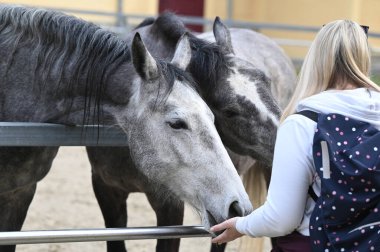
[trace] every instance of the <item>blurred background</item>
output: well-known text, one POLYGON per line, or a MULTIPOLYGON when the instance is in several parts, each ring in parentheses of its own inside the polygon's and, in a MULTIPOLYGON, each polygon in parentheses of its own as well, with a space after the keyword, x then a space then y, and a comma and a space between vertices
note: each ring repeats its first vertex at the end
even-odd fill
POLYGON ((225 24, 231 27, 246 27, 264 33, 278 42, 292 59, 296 66, 299 67, 311 41, 320 27, 324 24, 337 19, 351 19, 363 25, 369 25, 369 42, 372 49, 373 59, 373 69, 372 74, 375 82, 380 74, 380 0, 374 0, 67 0, 63 1, 41 0, 2 0, 1 2, 36 6, 60 10, 93 22, 119 33, 126 33, 147 17, 153 17, 164 11, 172 11, 181 16, 189 28, 197 32, 207 31, 211 29, 214 18, 219 15, 225 24))

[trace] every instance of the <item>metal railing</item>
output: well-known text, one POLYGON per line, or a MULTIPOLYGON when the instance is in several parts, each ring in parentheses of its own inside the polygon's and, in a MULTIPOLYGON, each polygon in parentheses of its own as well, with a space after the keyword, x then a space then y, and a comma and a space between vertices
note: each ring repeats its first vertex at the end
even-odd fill
MULTIPOLYGON (((114 12, 110 12, 94 11, 64 8, 53 9, 67 13, 83 15, 91 15, 107 17, 112 17, 113 22, 108 24, 99 24, 110 30, 123 36, 129 32, 138 24, 146 18, 151 17, 151 15, 123 13, 123 0, 117 0, 117 10, 114 12)), ((223 21, 227 26, 232 27, 245 28, 257 31, 281 31, 315 33, 321 28, 317 26, 294 25, 275 23, 249 22, 236 20, 232 18, 233 0, 226 0, 227 12, 227 17, 223 21)), ((277 42, 281 46, 288 46, 293 47, 308 48, 312 44, 310 40, 295 39, 290 37, 272 37, 273 40, 277 42)), ((214 20, 201 17, 178 15, 184 23, 188 25, 202 25, 206 30, 210 30, 214 20)), ((373 67, 376 72, 380 71, 380 47, 371 46, 371 49, 373 57, 373 67)), ((369 31, 369 38, 378 39, 380 38, 380 33, 373 32, 369 31)), ((303 58, 291 58, 297 67, 302 63, 303 58)))
POLYGON ((127 146, 128 142, 126 134, 119 128, 115 127, 90 125, 82 126, 69 126, 56 124, 23 122, 0 122, 0 146, 127 146))
POLYGON ((43 243, 57 243, 80 242, 108 241, 125 240, 157 239, 191 238, 198 237, 210 237, 213 235, 201 226, 163 226, 161 227, 145 227, 123 228, 86 229, 66 230, 53 230, 31 231, 0 232, 0 245, 34 244, 43 243))
MULTIPOLYGON (((131 14, 122 12, 118 6, 118 11, 114 12, 108 12, 85 10, 65 8, 54 8, 54 10, 63 12, 67 13, 83 15, 91 15, 109 17, 113 17, 114 22, 106 24, 100 24, 102 25, 125 32, 128 32, 133 29, 135 24, 137 24, 146 18, 152 17, 152 15, 138 14, 131 14)), ((310 26, 292 25, 272 23, 264 23, 241 21, 237 20, 227 17, 223 22, 227 25, 232 27, 249 28, 247 29, 262 30, 264 29, 269 30, 284 30, 304 32, 310 32, 314 33, 318 31, 321 27, 310 26)), ((214 19, 209 19, 202 17, 192 16, 178 15, 185 24, 194 25, 202 25, 206 27, 213 24, 214 19)), ((376 34, 375 36, 380 38, 380 34, 376 34)), ((51 9, 50 7, 45 9, 51 9)))
MULTIPOLYGON (((128 142, 126 134, 120 128, 103 126, 68 126, 56 124, 43 123, 15 122, 0 122, 0 146, 101 146, 126 146, 128 142)), ((123 228, 86 229, 64 230, 41 230, 0 232, 0 245, 48 243, 79 242, 107 241, 118 240, 159 239, 187 238, 200 237, 212 237, 211 233, 201 226, 165 226, 160 227, 145 227, 123 228)))

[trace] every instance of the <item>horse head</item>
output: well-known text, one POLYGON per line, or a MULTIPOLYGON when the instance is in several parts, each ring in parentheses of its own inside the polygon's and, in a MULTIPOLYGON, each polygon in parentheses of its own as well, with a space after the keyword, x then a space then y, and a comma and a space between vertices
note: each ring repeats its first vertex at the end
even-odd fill
POLYGON ((231 41, 231 36, 228 28, 216 17, 213 27, 213 32, 216 43, 222 49, 225 61, 220 67, 225 70, 215 78, 217 84, 207 95, 210 106, 215 114, 216 118, 216 124, 218 131, 227 147, 238 154, 250 156, 269 165, 271 164, 277 128, 279 123, 280 109, 276 101, 271 92, 271 79, 262 68, 260 68, 236 54, 231 41))
POLYGON ((234 215, 245 215, 251 211, 251 204, 245 192, 241 181, 223 145, 214 125, 214 117, 210 109, 195 90, 195 84, 191 76, 184 71, 191 59, 191 51, 187 34, 183 35, 179 42, 171 63, 154 59, 147 50, 138 32, 133 38, 132 47, 132 59, 137 77, 133 83, 135 91, 130 99, 127 114, 118 120, 121 125, 126 122, 124 129, 129 137, 129 146, 135 165, 153 182, 167 187, 183 200, 189 203, 201 213, 204 225, 208 226, 224 220, 234 215))
MULTIPOLYGON (((199 83, 201 95, 215 115, 216 126, 225 146, 237 154, 251 157, 262 162, 267 165, 271 165, 277 128, 279 123, 280 109, 271 92, 271 80, 263 66, 256 66, 236 53, 232 43, 229 29, 217 17, 214 22, 212 38, 209 33, 197 35, 189 35, 192 54, 191 60, 187 69, 199 83)), ((161 15, 155 20, 148 20, 136 28, 132 33, 139 32, 147 42, 149 50, 153 52, 156 57, 168 59, 173 56, 175 46, 179 39, 187 30, 179 17, 169 12, 161 15)), ((131 34, 126 38, 127 44, 131 39, 131 34)))

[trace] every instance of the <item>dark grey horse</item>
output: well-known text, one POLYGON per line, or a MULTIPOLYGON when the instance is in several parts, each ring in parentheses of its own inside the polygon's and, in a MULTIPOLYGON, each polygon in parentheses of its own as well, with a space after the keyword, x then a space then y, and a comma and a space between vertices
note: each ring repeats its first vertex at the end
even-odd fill
MULTIPOLYGON (((281 89, 288 90, 284 87, 277 86, 295 85, 295 71, 290 61, 285 55, 282 50, 269 39, 262 39, 256 46, 261 46, 260 50, 266 50, 271 52, 270 58, 265 59, 266 63, 261 62, 264 56, 258 55, 257 60, 260 64, 250 61, 236 49, 231 41, 230 31, 217 18, 214 25, 215 43, 189 35, 192 52, 192 58, 187 69, 194 77, 200 85, 200 93, 214 113, 216 126, 224 144, 230 149, 230 153, 237 168, 243 173, 243 168, 249 168, 257 160, 266 166, 270 166, 272 160, 273 148, 280 112, 277 102, 272 93, 277 94, 276 89, 280 90, 283 96, 289 97, 289 92, 284 93, 281 89)), ((137 173, 131 161, 125 154, 129 150, 122 148, 87 148, 93 172, 93 184, 107 227, 124 227, 127 221, 126 202, 129 193, 136 192, 145 192, 149 201, 156 213, 158 225, 177 225, 183 223, 183 205, 174 198, 170 197, 165 201, 155 195, 154 190, 150 189, 142 176, 137 173)), ((147 46, 155 56, 168 60, 173 56, 181 36, 187 31, 178 17, 170 13, 166 13, 156 19, 146 20, 132 33, 125 39, 129 45, 135 33, 139 32, 146 42, 147 46)), ((179 241, 158 240, 156 251, 178 251, 179 241)), ((125 251, 124 242, 108 242, 108 251, 125 251)), ((214 250, 223 250, 223 246, 220 246, 214 250)))
MULTIPOLYGON (((246 215, 252 208, 241 181, 216 130, 212 112, 194 89, 196 85, 191 77, 181 69, 187 68, 191 56, 188 38, 183 36, 171 63, 154 59, 146 49, 139 35, 134 36, 131 53, 126 43, 112 33, 103 30, 98 26, 64 14, 40 9, 0 5, 0 121, 44 122, 74 125, 91 124, 116 126, 124 130, 128 138, 129 152, 124 153, 133 164, 136 172, 156 195, 165 198, 168 192, 189 203, 201 214, 204 226, 220 222, 233 215, 246 215)), ((20 230, 35 192, 37 183, 46 175, 59 147, 1 147, 0 152, 0 230, 20 230)), ((0 251, 14 251, 16 246, 0 246, 0 251)), ((117 198, 119 194, 109 194, 109 200, 117 198)), ((102 173, 114 177, 118 174, 108 174, 109 170, 102 173)), ((112 218, 123 218, 121 214, 112 218)))

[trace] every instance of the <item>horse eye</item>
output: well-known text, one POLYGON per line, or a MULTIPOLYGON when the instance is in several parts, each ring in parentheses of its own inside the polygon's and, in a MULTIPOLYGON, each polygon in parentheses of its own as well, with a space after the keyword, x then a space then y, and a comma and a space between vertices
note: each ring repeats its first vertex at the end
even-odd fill
POLYGON ((181 120, 175 120, 177 121, 169 122, 168 121, 169 126, 174 129, 188 129, 188 126, 185 121, 181 120))

